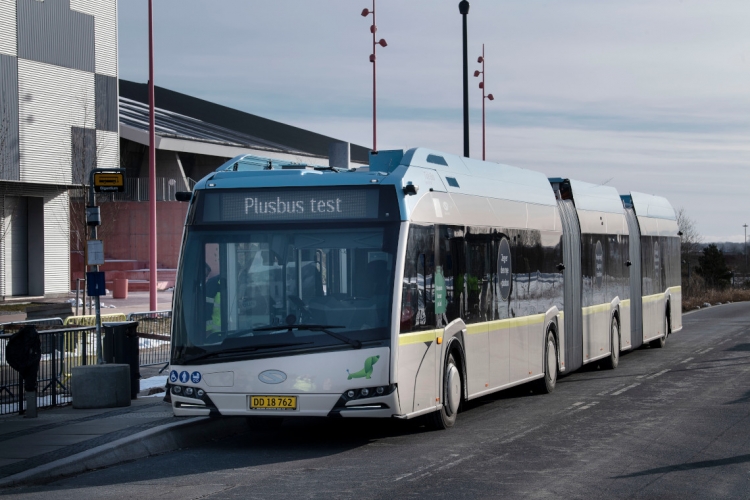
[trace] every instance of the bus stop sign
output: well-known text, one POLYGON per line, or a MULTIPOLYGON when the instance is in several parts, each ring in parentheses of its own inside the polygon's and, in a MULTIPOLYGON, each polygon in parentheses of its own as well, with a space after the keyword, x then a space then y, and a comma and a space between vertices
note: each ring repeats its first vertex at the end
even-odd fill
POLYGON ((95 192, 122 192, 125 190, 124 179, 124 173, 116 171, 100 171, 98 172, 94 172, 93 177, 95 192))

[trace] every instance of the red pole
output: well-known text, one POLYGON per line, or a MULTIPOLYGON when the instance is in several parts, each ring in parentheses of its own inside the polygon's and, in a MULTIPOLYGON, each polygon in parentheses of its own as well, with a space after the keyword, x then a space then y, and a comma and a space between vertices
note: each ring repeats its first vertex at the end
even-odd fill
POLYGON ((486 159, 485 136, 485 71, 485 64, 484 60, 485 52, 483 43, 482 56, 482 83, 483 81, 482 90, 482 158, 484 162, 486 159))
POLYGON ((149 102, 149 224, 150 228, 149 247, 149 306, 151 311, 157 310, 157 252, 156 229, 156 183, 155 160, 155 126, 154 93, 153 54, 153 34, 152 11, 152 0, 148 0, 148 6, 149 12, 148 16, 149 30, 149 82, 148 86, 149 102))
POLYGON ((373 18, 372 30, 373 42, 373 109, 373 153, 377 153, 377 140, 376 117, 376 56, 376 35, 375 4, 375 0, 373 0, 373 6, 372 10, 373 18))

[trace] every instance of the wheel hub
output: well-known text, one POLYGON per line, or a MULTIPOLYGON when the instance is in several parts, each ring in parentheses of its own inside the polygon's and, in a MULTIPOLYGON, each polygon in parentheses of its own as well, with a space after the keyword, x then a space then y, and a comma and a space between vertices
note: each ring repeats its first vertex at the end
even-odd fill
POLYGON ((459 373, 455 365, 451 364, 447 371, 447 403, 448 409, 451 415, 457 413, 458 408, 460 401, 460 396, 461 386, 459 373))

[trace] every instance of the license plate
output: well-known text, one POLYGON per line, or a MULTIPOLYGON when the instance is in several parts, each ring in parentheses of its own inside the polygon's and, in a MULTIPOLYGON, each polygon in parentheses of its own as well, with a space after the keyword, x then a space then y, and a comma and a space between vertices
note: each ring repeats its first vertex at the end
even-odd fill
POLYGON ((264 395, 260 396, 254 395, 249 396, 251 410, 256 409, 288 410, 296 410, 297 406, 297 396, 284 396, 264 395))

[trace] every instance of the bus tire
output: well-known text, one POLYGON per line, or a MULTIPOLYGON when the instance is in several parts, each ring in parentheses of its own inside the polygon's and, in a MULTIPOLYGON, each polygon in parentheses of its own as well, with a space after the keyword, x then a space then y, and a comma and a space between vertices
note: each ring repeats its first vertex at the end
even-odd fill
POLYGON ((557 349, 555 337, 551 327, 547 332, 545 344, 544 357, 544 362, 545 366, 543 378, 536 381, 535 386, 536 392, 547 394, 553 392, 556 386, 556 382, 558 373, 557 354, 557 349))
POLYGON ((663 336, 650 342, 649 345, 653 348, 661 348, 665 347, 668 335, 670 332, 670 327, 669 323, 668 316, 665 315, 664 322, 664 330, 665 332, 663 336))
POLYGON ((455 361, 453 353, 450 353, 446 361, 444 371, 441 399, 443 403, 440 409, 432 413, 428 421, 428 426, 436 430, 444 430, 450 428, 455 424, 461 401, 463 384, 461 376, 461 372, 455 361))
POLYGON ((606 359, 604 364, 606 369, 616 369, 619 364, 620 344, 620 332, 619 323, 616 316, 613 314, 611 324, 611 332, 610 336, 611 342, 611 352, 610 357, 606 359))

